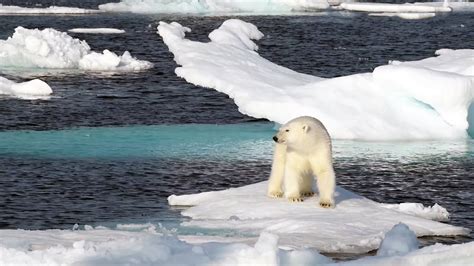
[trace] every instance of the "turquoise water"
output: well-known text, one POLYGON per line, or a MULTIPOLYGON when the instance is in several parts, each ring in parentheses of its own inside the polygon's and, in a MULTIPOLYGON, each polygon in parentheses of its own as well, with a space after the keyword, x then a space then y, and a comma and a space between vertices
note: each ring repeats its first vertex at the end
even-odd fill
POLYGON ((189 158, 216 157, 230 159, 249 158, 267 158, 272 150, 273 123, 248 123, 244 124, 211 125, 205 124, 165 125, 149 126, 80 128, 64 130, 40 131, 10 131, 0 132, 0 156, 29 156, 38 158, 77 159, 81 158, 108 159, 131 158, 189 158))

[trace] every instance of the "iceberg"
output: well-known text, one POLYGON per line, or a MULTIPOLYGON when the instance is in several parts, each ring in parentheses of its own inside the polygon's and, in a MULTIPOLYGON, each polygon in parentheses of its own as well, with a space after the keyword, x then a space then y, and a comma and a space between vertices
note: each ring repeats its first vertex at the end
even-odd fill
POLYGON ((103 11, 91 9, 86 9, 71 7, 52 6, 45 8, 37 8, 39 7, 31 8, 24 7, 9 5, 4 5, 0 4, 0 15, 10 15, 15 14, 22 15, 29 14, 27 15, 44 14, 72 14, 76 15, 81 14, 85 14, 98 13, 103 11))
POLYGON ((40 79, 36 79, 24 82, 17 83, 0 76, 0 95, 3 95, 15 97, 23 99, 33 100, 34 99, 48 99, 49 94, 52 94, 52 90, 50 86, 46 83, 40 79))
POLYGON ((180 0, 176 1, 162 0, 123 0, 118 3, 110 3, 99 5, 99 9, 108 12, 122 12, 145 13, 178 13, 201 14, 215 13, 216 14, 228 13, 265 14, 274 14, 289 13, 295 11, 311 11, 325 9, 329 8, 330 4, 336 1, 324 0, 274 0, 270 1, 264 0, 253 0, 255 1, 243 0, 232 1, 224 0, 180 0))
POLYGON ((378 248, 385 233, 395 225, 401 222, 407 225, 418 237, 425 236, 442 236, 469 235, 469 229, 450 225, 411 215, 392 209, 386 208, 381 204, 353 193, 340 187, 336 188, 336 208, 330 209, 318 208, 318 197, 307 198, 303 203, 292 203, 285 199, 274 199, 266 196, 267 181, 246 186, 218 191, 179 196, 171 195, 168 199, 169 204, 173 206, 193 206, 182 211, 183 216, 190 217, 189 221, 182 222, 182 226, 193 228, 202 228, 210 230, 235 231, 235 235, 243 237, 242 241, 258 236, 259 232, 269 232, 278 236, 280 245, 294 249, 306 247, 314 248, 321 252, 334 253, 364 253, 378 248))
POLYGON ((101 34, 120 34, 125 33, 125 30, 118 29, 112 28, 72 28, 74 29, 69 29, 68 32, 78 33, 82 33, 101 34))
POLYGON ((264 36, 255 26, 240 20, 232 19, 224 22, 222 26, 209 34, 211 41, 207 43, 188 40, 184 35, 191 30, 175 22, 171 23, 160 22, 158 32, 169 49, 174 55, 174 59, 180 67, 176 68, 175 73, 190 83, 215 89, 228 95, 233 98, 240 112, 256 118, 264 118, 282 124, 296 117, 306 115, 317 117, 324 123, 332 138, 341 139, 378 140, 462 139, 467 137, 469 108, 474 98, 474 50, 437 50, 440 56, 412 62, 396 62, 378 67, 371 73, 365 73, 326 79, 296 72, 273 63, 257 54, 258 45, 252 42, 264 36))
POLYGON ((97 71, 135 71, 148 69, 152 67, 152 63, 132 57, 128 51, 124 52, 123 55, 118 55, 108 50, 104 50, 103 53, 92 52, 90 46, 85 41, 74 38, 65 33, 51 28, 47 28, 42 30, 36 29, 28 29, 21 27, 17 27, 13 35, 6 40, 0 40, 0 69, 13 68, 17 69, 20 68, 74 69, 97 71))

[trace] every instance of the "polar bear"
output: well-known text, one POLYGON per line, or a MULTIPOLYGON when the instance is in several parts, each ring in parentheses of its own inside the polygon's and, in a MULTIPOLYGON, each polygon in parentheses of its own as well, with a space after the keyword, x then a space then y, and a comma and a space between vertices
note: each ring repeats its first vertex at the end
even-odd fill
POLYGON ((335 174, 332 162, 332 147, 330 137, 325 127, 318 119, 307 116, 303 116, 294 119, 283 125, 272 139, 276 141, 271 173, 269 180, 268 191, 268 196, 273 197, 280 197, 284 196, 294 202, 299 202, 303 201, 303 197, 314 195, 312 188, 313 178, 315 175, 320 197, 319 206, 326 208, 335 208, 334 196, 335 190, 335 174))

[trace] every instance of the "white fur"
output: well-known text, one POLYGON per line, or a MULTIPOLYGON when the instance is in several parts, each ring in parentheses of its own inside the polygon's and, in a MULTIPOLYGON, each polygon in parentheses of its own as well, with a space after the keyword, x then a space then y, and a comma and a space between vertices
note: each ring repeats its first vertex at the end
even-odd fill
POLYGON ((277 141, 274 154, 271 174, 268 189, 268 195, 272 197, 282 197, 283 195, 291 201, 302 201, 304 196, 309 196, 313 193, 312 189, 313 177, 316 176, 316 180, 319 192, 319 202, 322 207, 334 207, 335 175, 332 163, 332 150, 330 137, 326 129, 322 123, 314 117, 304 116, 293 119, 281 127, 276 135, 277 141))

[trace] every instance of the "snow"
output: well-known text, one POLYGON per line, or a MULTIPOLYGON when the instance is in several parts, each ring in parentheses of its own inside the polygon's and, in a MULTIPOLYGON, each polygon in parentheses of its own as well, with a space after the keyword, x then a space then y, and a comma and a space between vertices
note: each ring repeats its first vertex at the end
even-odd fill
POLYGON ((390 230, 386 233, 384 238, 377 252, 377 256, 383 256, 404 255, 410 252, 418 249, 419 243, 417 239, 416 235, 406 224, 400 223, 396 225, 390 230))
POLYGON ((101 12, 100 10, 86 9, 71 7, 52 6, 45 8, 31 8, 16 6, 8 5, 4 5, 0 4, 0 15, 7 14, 7 15, 16 14, 27 14, 31 15, 38 14, 76 14, 74 15, 81 14, 88 14, 101 12))
POLYGON ((468 235, 470 230, 410 215, 384 207, 380 204, 355 194, 340 187, 336 188, 336 209, 326 209, 318 207, 318 197, 307 198, 303 203, 292 203, 285 199, 274 199, 266 196, 267 181, 260 183, 226 190, 179 196, 173 195, 168 198, 169 204, 173 206, 194 206, 182 211, 182 215, 190 217, 191 220, 183 222, 182 226, 193 228, 201 228, 209 230, 234 231, 236 236, 244 236, 243 240, 256 235, 263 231, 278 235, 280 239, 280 245, 290 248, 312 247, 322 252, 337 253, 364 253, 378 248, 383 238, 384 233, 400 222, 407 224, 418 236, 441 236, 468 235))
POLYGON ((0 68, 31 68, 66 69, 77 69, 97 71, 136 71, 152 68, 152 63, 132 57, 129 52, 125 52, 120 56, 105 49, 102 53, 93 52, 87 42, 71 37, 67 33, 48 28, 42 30, 36 29, 28 29, 21 27, 17 27, 13 35, 6 40, 0 40, 0 68))
POLYGON ((125 33, 125 30, 112 28, 72 28, 74 29, 69 29, 68 32, 79 33, 83 33, 102 34, 120 34, 125 33))
POLYGON ((268 14, 273 14, 290 13, 294 11, 310 11, 330 8, 327 0, 275 0, 271 1, 261 0, 250 1, 246 0, 236 0, 232 1, 226 0, 180 0, 176 1, 162 0, 123 0, 118 3, 110 3, 99 5, 100 10, 111 12, 155 13, 179 13, 202 14, 215 13, 220 14, 225 13, 268 14))
POLYGON ((408 3, 400 4, 378 3, 371 3, 355 2, 353 3, 342 3, 340 6, 342 9, 350 11, 371 12, 377 12, 400 13, 405 13, 410 12, 423 13, 446 12, 450 12, 453 10, 449 7, 442 4, 444 3, 436 3, 439 5, 425 5, 422 3, 418 3, 412 4, 408 3))
MULTIPOLYGON (((165 233, 155 226, 144 227, 138 230, 116 230, 100 227, 84 226, 85 230, 49 230, 39 231, 17 230, 0 230, 0 264, 6 266, 15 265, 299 265, 335 265, 332 260, 320 254, 313 249, 286 250, 279 247, 279 238, 274 233, 262 232, 256 241, 251 244, 235 243, 212 243, 190 244, 180 240, 177 236, 165 233)), ((467 265, 474 260, 474 242, 449 246, 438 244, 409 252, 404 255, 379 255, 372 257, 366 257, 353 261, 336 263, 342 265, 434 265, 467 265)), ((388 242, 392 244, 392 251, 395 244, 403 244, 399 241, 406 239, 407 232, 402 230, 397 226, 387 234, 384 243, 388 242), (396 239, 388 234, 396 230, 396 239)))
POLYGON ((411 215, 428 219, 438 221, 449 221, 449 212, 443 207, 437 204, 437 203, 432 206, 425 207, 420 203, 401 203, 399 204, 382 204, 382 207, 394 210, 411 215))
POLYGON ((184 34, 190 30, 177 23, 160 22, 158 32, 180 66, 175 71, 178 76, 193 84, 211 88, 229 95, 239 107, 239 111, 252 117, 263 118, 282 124, 298 116, 307 115, 316 117, 324 123, 332 138, 341 139, 384 140, 445 139, 461 139, 467 137, 468 123, 467 119, 469 106, 474 98, 473 50, 439 50, 440 56, 412 62, 396 62, 378 67, 371 73, 364 73, 327 79, 299 73, 277 65, 261 57, 256 52, 257 46, 251 41, 262 37, 254 27, 250 32, 237 30, 239 22, 242 28, 250 29, 248 24, 240 20, 232 20, 233 28, 225 24, 211 34, 213 41, 206 43, 187 40, 184 34), (216 35, 230 37, 218 39, 216 35))
POLYGON ((37 99, 47 99, 48 95, 52 94, 52 90, 49 85, 40 79, 36 79, 24 82, 18 83, 12 81, 0 76, 0 95, 4 95, 16 97, 23 99, 30 99, 28 100, 37 99))
POLYGON ((431 18, 436 16, 436 13, 428 13, 430 12, 423 13, 407 12, 401 13, 403 12, 395 13, 384 12, 380 13, 370 13, 367 15, 372 16, 377 16, 394 17, 398 17, 403 19, 412 20, 424 19, 431 18))

